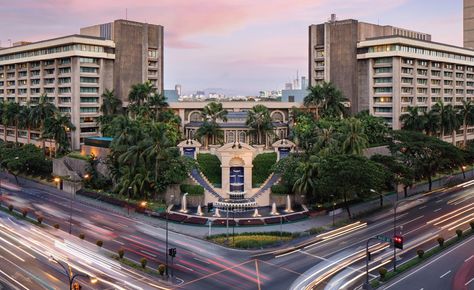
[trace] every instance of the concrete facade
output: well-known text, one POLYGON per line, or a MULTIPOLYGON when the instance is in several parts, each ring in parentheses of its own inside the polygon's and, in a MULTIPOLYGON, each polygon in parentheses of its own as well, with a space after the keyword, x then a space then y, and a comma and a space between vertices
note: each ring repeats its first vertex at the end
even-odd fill
POLYGON ((424 40, 432 40, 430 35, 391 26, 383 26, 361 22, 351 19, 338 21, 333 14, 330 20, 325 23, 309 26, 309 74, 308 72, 310 86, 316 85, 324 81, 333 83, 342 91, 344 95, 350 102, 352 113, 356 113, 364 109, 364 104, 359 105, 359 80, 357 54, 357 46, 358 42, 375 37, 399 35, 424 40))
POLYGON ((464 0, 463 3, 463 37, 464 47, 467 48, 474 49, 474 0, 464 0))

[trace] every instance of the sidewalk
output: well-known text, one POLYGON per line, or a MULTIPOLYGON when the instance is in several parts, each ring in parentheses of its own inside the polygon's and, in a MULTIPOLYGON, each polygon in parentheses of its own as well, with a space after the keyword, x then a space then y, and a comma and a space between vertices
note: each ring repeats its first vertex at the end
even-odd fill
MULTIPOLYGON (((250 232, 267 232, 271 231, 298 232, 308 231, 309 229, 319 227, 330 227, 333 221, 332 216, 324 215, 309 218, 301 221, 290 223, 263 226, 235 227, 236 228, 228 227, 231 234, 235 229, 235 233, 250 232)), ((197 226, 181 224, 169 222, 169 230, 179 233, 200 238, 206 237, 209 233, 209 226, 197 226)), ((94 199, 79 195, 76 195, 76 201, 107 211, 126 216, 128 211, 124 208, 105 203, 94 199)), ((30 180, 19 177, 20 185, 25 189, 46 191, 50 193, 62 196, 69 197, 68 194, 53 187, 30 180)), ((350 208, 352 215, 356 216, 372 210, 379 208, 379 198, 375 198, 370 201, 353 205, 350 208)), ((155 226, 164 228, 166 223, 164 220, 147 216, 142 214, 131 212, 130 217, 136 220, 155 226)), ((462 173, 450 176, 446 176, 433 182, 433 190, 444 186, 444 183, 449 179, 456 177, 463 178, 462 173)), ((417 194, 428 190, 428 184, 420 184, 408 190, 409 197, 417 194)), ((220 234, 228 232, 226 227, 211 227, 211 234, 220 234)), ((384 197, 384 205, 389 204, 393 204, 396 200, 396 194, 392 194, 384 197)), ((347 220, 348 216, 344 208, 343 211, 335 216, 335 222, 347 220)), ((7 180, 15 185, 15 180, 13 176, 0 173, 0 177, 7 180)), ((466 172, 466 180, 474 178, 474 170, 466 172)), ((403 198, 403 193, 399 193, 399 199, 403 198)))

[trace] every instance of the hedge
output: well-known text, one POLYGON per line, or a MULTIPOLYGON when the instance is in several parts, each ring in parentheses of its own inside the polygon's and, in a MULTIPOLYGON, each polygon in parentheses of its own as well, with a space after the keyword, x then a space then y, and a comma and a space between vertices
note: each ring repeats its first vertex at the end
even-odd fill
POLYGON ((201 154, 197 154, 197 161, 199 165, 199 167, 201 171, 212 184, 220 186, 222 184, 221 175, 221 165, 220 161, 217 156, 207 153, 199 153, 201 154))
POLYGON ((277 154, 274 152, 270 153, 263 153, 256 156, 253 161, 252 176, 252 183, 253 187, 257 187, 261 185, 269 176, 271 174, 271 170, 277 159, 277 154))
POLYGON ((67 156, 71 158, 87 161, 89 161, 90 157, 91 156, 85 155, 83 155, 79 152, 74 151, 67 154, 67 156))
POLYGON ((181 192, 183 193, 187 193, 190 195, 199 196, 204 195, 204 189, 203 187, 199 185, 181 184, 180 187, 181 192))
POLYGON ((271 187, 271 192, 274 194, 285 195, 290 193, 289 190, 286 185, 280 184, 276 184, 271 187))

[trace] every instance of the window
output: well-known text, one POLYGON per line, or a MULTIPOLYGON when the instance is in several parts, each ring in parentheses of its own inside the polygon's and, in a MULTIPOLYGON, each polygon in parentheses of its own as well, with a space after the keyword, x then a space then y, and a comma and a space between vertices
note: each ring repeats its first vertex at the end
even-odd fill
POLYGON ((406 87, 402 87, 401 90, 402 93, 405 94, 413 94, 413 88, 406 87))
POLYGON ((413 65, 414 63, 413 59, 403 59, 402 62, 404 64, 413 65))
POLYGON ((390 113, 392 112, 392 108, 390 107, 374 107, 374 112, 377 113, 390 113))
MULTIPOLYGON (((392 63, 392 58, 376 58, 375 60, 375 64, 388 63, 392 63)), ((324 63, 323 64, 324 66, 324 63)))
POLYGON ((452 86, 453 85, 453 81, 451 80, 444 80, 444 85, 448 86, 452 86))
POLYGON ((198 122, 202 121, 201 114, 198 112, 194 112, 190 114, 189 118, 190 122, 198 122))
POLYGON ((80 93, 98 93, 98 90, 100 90, 96 87, 80 87, 80 93))
POLYGON ((70 67, 66 67, 64 68, 59 68, 59 74, 66 74, 71 73, 71 69, 70 67))
POLYGON ((69 107, 59 107, 60 112, 63 113, 69 113, 71 112, 71 108, 69 107))
POLYGON ((382 78, 374 78, 374 82, 377 83, 390 83, 392 82, 392 78, 390 77, 386 77, 382 78))
POLYGON ((417 93, 420 94, 426 94, 428 93, 428 89, 426 88, 417 88, 417 93))
POLYGON ((288 96, 288 102, 295 102, 295 97, 293 95, 289 95, 291 96, 288 96))
POLYGON ((45 93, 50 94, 54 94, 55 90, 55 88, 46 88, 44 89, 45 93))
POLYGON ((59 94, 66 94, 71 93, 71 88, 69 87, 60 87, 59 90, 59 94))
POLYGON ((94 77, 80 77, 80 82, 83 83, 98 83, 99 79, 94 77))
POLYGON ((98 73, 98 68, 86 67, 82 67, 81 65, 80 70, 80 72, 83 73, 98 73))
POLYGON ((71 59, 69 58, 63 58, 59 60, 59 64, 62 65, 69 64, 71 63, 71 59))
POLYGON ((69 77, 65 77, 67 78, 59 78, 58 81, 59 84, 66 84, 71 83, 71 78, 69 77))
POLYGON ((411 78, 407 78, 403 77, 405 78, 401 78, 401 82, 405 84, 413 84, 413 79, 411 78))
POLYGON ((80 110, 81 113, 98 113, 98 108, 96 107, 81 107, 80 110))
POLYGON ((31 88, 30 90, 30 94, 39 94, 40 92, 40 88, 31 88))
POLYGON ((433 85, 439 85, 437 86, 441 85, 441 80, 433 79, 431 81, 432 86, 433 85))
POLYGON ((153 58, 157 58, 158 56, 158 50, 156 49, 148 49, 148 57, 153 58))
POLYGON ((417 84, 423 85, 427 85, 428 84, 428 80, 426 79, 417 79, 417 84))
POLYGON ((81 97, 80 100, 81 103, 98 103, 98 97, 81 97))
POLYGON ((456 73, 456 78, 464 78, 464 74, 462 73, 456 73))
POLYGON ((71 98, 69 97, 59 97, 59 102, 62 103, 69 103, 71 102, 71 98))
POLYGON ((379 68, 375 68, 375 74, 382 73, 390 73, 392 72, 392 68, 390 67, 383 67, 379 68))
POLYGON ((375 103, 391 103, 392 101, 392 97, 375 97, 374 100, 375 103))
POLYGON ((446 72, 445 70, 444 75, 446 77, 451 77, 452 78, 453 77, 453 73, 451 72, 446 72))
POLYGON ((391 93, 392 91, 392 87, 376 87, 378 88, 374 88, 374 92, 377 94, 378 93, 391 93))
POLYGON ((427 76, 428 74, 428 70, 424 69, 418 69, 417 72, 420 76, 421 75, 427 76))
POLYGON ((420 66, 427 67, 428 66, 428 62, 424 60, 418 60, 418 65, 420 66))
POLYGON ((401 71, 403 74, 413 74, 413 69, 411 68, 402 68, 401 71))
POLYGON ((439 88, 432 88, 431 90, 432 94, 440 94, 441 93, 441 89, 439 88))
POLYGON ((97 133, 97 128, 91 127, 87 127, 85 128, 81 128, 81 133, 97 133))
POLYGON ((29 82, 31 82, 31 85, 39 85, 40 83, 40 79, 33 79, 29 82))
POLYGON ((79 61, 81 62, 79 63, 93 63, 98 64, 98 59, 94 58, 85 58, 81 57, 79 61))

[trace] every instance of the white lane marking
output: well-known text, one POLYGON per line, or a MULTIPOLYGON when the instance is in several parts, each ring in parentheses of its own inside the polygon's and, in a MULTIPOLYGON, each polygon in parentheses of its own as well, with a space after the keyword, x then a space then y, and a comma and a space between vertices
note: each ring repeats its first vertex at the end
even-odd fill
POLYGON ((474 282, 474 278, 471 278, 466 284, 465 282, 465 286, 466 286, 472 282, 473 280, 474 282))
POLYGON ((434 202, 436 203, 440 203, 444 201, 441 199, 436 201, 434 202))
POLYGON ((103 225, 102 227, 110 231, 114 232, 116 230, 107 226, 103 225))
POLYGON ((275 258, 278 258, 286 256, 294 253, 302 251, 299 249, 296 250, 294 250, 287 253, 275 256, 275 258))
POLYGON ((441 208, 437 208, 439 209, 434 210, 434 212, 437 212, 441 210, 441 208))
POLYGON ((124 243, 117 240, 112 240, 112 241, 117 243, 121 245, 126 245, 124 243))
POLYGON ((0 273, 1 273, 5 276, 9 278, 14 282, 16 283, 23 288, 27 290, 29 290, 29 288, 28 288, 22 284, 17 280, 13 277, 7 274, 1 270, 0 269, 0 273))
POLYGON ((463 262, 467 262, 474 257, 474 255, 472 255, 463 262))
POLYGON ((144 250, 141 250, 139 251, 145 254, 151 256, 155 258, 158 257, 156 255, 144 250))
POLYGON ((194 270, 185 266, 184 266, 181 264, 176 264, 176 266, 179 266, 188 270, 192 272, 194 272, 194 270))
MULTIPOLYGON (((426 208, 428 206, 424 205, 426 206, 422 206, 417 209, 421 209, 419 210, 426 208)), ((422 287, 422 289, 423 289, 423 288, 422 287)))
POLYGON ((440 276, 440 280, 441 279, 447 275, 452 271, 450 270, 448 271, 442 275, 440 276))

